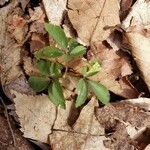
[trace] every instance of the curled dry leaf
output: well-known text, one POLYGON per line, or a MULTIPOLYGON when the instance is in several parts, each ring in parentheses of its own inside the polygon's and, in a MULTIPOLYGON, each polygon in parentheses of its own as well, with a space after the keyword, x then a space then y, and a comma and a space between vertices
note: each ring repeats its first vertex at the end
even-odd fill
POLYGON ((126 35, 127 39, 128 39, 133 56, 134 57, 137 64, 147 85, 150 91, 150 75, 149 77, 150 71, 150 50, 149 52, 150 44, 150 26, 149 28, 150 22, 150 1, 138 0, 133 6, 131 11, 126 19, 124 20, 123 25, 127 30, 126 35))
POLYGON ((109 136, 112 140, 115 139, 117 140, 115 142, 110 145, 114 145, 112 149, 118 149, 120 146, 120 149, 129 149, 140 148, 144 149, 147 145, 147 141, 145 139, 149 137, 149 133, 147 136, 144 132, 146 131, 150 124, 150 117, 149 108, 150 102, 149 104, 150 99, 146 98, 137 98, 139 99, 134 99, 122 101, 118 103, 114 103, 106 106, 102 108, 96 108, 95 112, 97 118, 102 126, 104 127, 107 134, 111 133, 111 135, 109 136), (145 138, 139 138, 145 134, 145 138), (144 146, 144 147, 140 147, 140 146, 144 146))
POLYGON ((118 0, 113 0, 109 1, 105 0, 69 0, 68 3, 68 12, 69 18, 74 28, 77 32, 78 36, 81 40, 82 41, 88 45, 89 45, 89 43, 97 41, 102 41, 106 39, 109 35, 110 34, 110 30, 104 30, 104 27, 109 26, 115 26, 118 24, 120 24, 119 15, 119 4, 118 0))
POLYGON ((55 0, 51 1, 47 0, 43 0, 43 4, 47 15, 49 21, 53 24, 60 25, 62 21, 63 15, 66 9, 66 6, 67 0, 55 0))

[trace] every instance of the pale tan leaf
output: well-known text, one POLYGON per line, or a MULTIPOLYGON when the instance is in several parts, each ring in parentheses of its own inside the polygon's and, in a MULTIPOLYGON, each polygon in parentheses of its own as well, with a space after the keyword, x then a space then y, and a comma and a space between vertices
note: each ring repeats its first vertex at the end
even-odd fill
POLYGON ((40 6, 38 7, 36 7, 35 6, 34 11, 31 9, 29 9, 30 21, 33 21, 31 22, 36 21, 38 20, 39 22, 43 22, 44 20, 45 15, 44 12, 40 6))
POLYGON ((145 25, 149 25, 150 23, 150 2, 145 0, 137 0, 137 1, 132 7, 132 9, 126 19, 124 20, 122 24, 125 29, 126 27, 126 29, 131 26, 145 25))
POLYGON ((126 19, 124 20, 123 25, 127 30, 126 35, 127 39, 128 39, 132 54, 142 74, 143 78, 147 85, 150 91, 150 75, 149 77, 150 71, 150 49, 149 51, 150 45, 150 25, 150 1, 138 0, 134 5, 131 12, 130 13, 126 19))
POLYGON ((62 21, 63 14, 66 9, 66 6, 67 0, 52 0, 54 1, 47 0, 43 0, 43 4, 47 15, 49 21, 53 24, 60 25, 62 21))
POLYGON ((65 110, 59 107, 57 111, 57 116, 56 120, 54 124, 54 127, 53 128, 57 130, 64 130, 68 131, 72 129, 71 128, 68 124, 68 120, 70 113, 72 107, 73 101, 66 101, 66 109, 65 110))
POLYGON ((26 57, 23 58, 23 65, 25 66, 23 66, 26 74, 30 76, 31 75, 35 75, 39 73, 39 71, 34 65, 31 58, 26 56, 26 57))
POLYGON ((114 26, 118 24, 120 24, 119 15, 119 4, 118 0, 110 0, 112 1, 104 0, 69 0, 68 3, 68 14, 71 22, 73 26, 76 30, 79 38, 85 43, 88 44, 92 42, 98 41, 102 41, 106 39, 109 35, 110 34, 110 30, 104 30, 104 27, 109 26, 114 26))
POLYGON ((146 148, 143 150, 150 150, 150 144, 148 144, 146 148))
POLYGON ((19 119, 21 126, 21 130, 24 134, 24 137, 29 138, 40 141, 46 143, 48 142, 48 136, 51 132, 52 127, 56 116, 56 108, 51 102, 46 95, 34 96, 22 94, 15 91, 11 91, 13 92, 11 93, 15 95, 14 101, 15 103, 16 112, 19 118, 19 119))
POLYGON ((94 110, 95 107, 98 107, 98 103, 97 99, 93 97, 88 103, 82 110, 79 117, 75 123, 73 128, 76 132, 81 133, 93 135, 100 135, 104 134, 104 130, 100 125, 95 117, 94 110))
POLYGON ((102 136, 93 136, 77 133, 68 132, 62 131, 54 131, 53 134, 52 134, 49 136, 50 142, 52 149, 57 150, 109 150, 111 149, 106 148, 103 143, 104 140, 109 140, 106 137, 102 136))

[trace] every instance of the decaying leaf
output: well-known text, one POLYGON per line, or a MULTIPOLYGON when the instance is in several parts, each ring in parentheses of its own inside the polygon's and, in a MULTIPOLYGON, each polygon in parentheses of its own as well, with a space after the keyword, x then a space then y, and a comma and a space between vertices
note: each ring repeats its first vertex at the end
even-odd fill
MULTIPOLYGON (((18 5, 13 0, 13 2, 8 4, 7 7, 2 8, 1 7, 0 12, 2 15, 0 15, 0 31, 1 39, 0 37, 1 61, 2 69, 1 78, 1 83, 3 87, 4 91, 8 97, 12 99, 12 97, 10 93, 10 90, 13 89, 17 91, 19 91, 23 93, 32 93, 32 89, 25 83, 27 82, 19 65, 21 60, 20 55, 21 57, 21 52, 23 48, 19 45, 18 44, 15 39, 9 31, 8 33, 8 25, 10 25, 6 23, 12 21, 13 17, 11 16, 18 16, 22 14, 22 10, 17 7, 18 5)), ((16 23, 18 22, 13 22, 16 26, 20 24, 22 28, 22 20, 21 23, 19 18, 19 24, 16 23)))
POLYGON ((150 76, 149 78, 150 70, 150 58, 149 60, 150 54, 149 50, 150 44, 150 38, 149 34, 150 30, 149 24, 150 26, 150 3, 149 1, 139 0, 133 5, 132 10, 126 19, 124 20, 123 25, 127 30, 126 35, 127 38, 129 42, 133 56, 135 59, 140 70, 147 85, 150 91, 150 76))
POLYGON ((10 17, 9 18, 10 27, 9 25, 8 28, 9 31, 16 40, 18 43, 22 43, 26 37, 24 36, 27 36, 28 27, 27 24, 27 20, 25 20, 22 16, 21 18, 20 14, 15 14, 10 17))
POLYGON ((102 41, 106 39, 109 35, 110 34, 110 30, 104 30, 104 27, 109 26, 114 26, 118 24, 120 24, 119 15, 119 4, 118 0, 113 0, 109 1, 105 0, 69 0, 68 3, 68 14, 71 22, 74 28, 77 32, 78 36, 84 43, 88 44, 92 42, 98 41, 102 41))
POLYGON ((16 95, 15 96, 14 100, 16 109, 17 116, 18 115, 21 126, 21 130, 24 134, 24 137, 30 138, 36 140, 46 143, 48 142, 48 136, 51 132, 52 127, 56 116, 56 107, 51 103, 49 99, 46 95, 36 96, 27 95, 19 93, 15 91, 12 91, 12 94, 16 95))
POLYGON ((95 110, 97 118, 102 126, 104 127, 107 134, 111 133, 111 135, 109 136, 112 140, 112 142, 114 138, 116 141, 110 145, 114 145, 112 149, 119 149, 117 148, 123 149, 127 149, 127 147, 130 149, 137 148, 141 148, 139 147, 143 146, 142 148, 143 150, 145 146, 146 147, 149 142, 147 144, 146 138, 146 134, 145 138, 141 139, 140 136, 142 136, 150 124, 150 120, 149 105, 149 101, 150 99, 146 98, 137 98, 139 99, 134 99, 118 102, 120 103, 113 103, 102 108, 96 108, 96 110, 95 110))
POLYGON ((50 22, 54 24, 59 25, 61 24, 63 15, 65 10, 66 10, 66 6, 67 0, 55 0, 51 1, 47 0, 43 0, 43 4, 48 18, 50 22))

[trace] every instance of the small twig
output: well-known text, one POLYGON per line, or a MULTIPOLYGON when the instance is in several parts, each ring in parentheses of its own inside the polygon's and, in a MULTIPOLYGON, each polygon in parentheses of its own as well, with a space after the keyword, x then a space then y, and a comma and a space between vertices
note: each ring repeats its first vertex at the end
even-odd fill
POLYGON ((10 120, 8 114, 7 108, 2 98, 0 96, 0 99, 4 108, 7 121, 10 131, 12 136, 13 142, 14 147, 17 148, 16 143, 16 142, 13 130, 11 126, 10 120))

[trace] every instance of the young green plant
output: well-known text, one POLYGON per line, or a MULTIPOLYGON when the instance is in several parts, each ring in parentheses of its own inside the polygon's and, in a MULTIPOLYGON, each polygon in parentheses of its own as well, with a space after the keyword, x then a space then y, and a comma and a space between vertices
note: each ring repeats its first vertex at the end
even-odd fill
MULTIPOLYGON (((50 23, 45 23, 45 29, 58 45, 57 47, 52 46, 48 46, 41 49, 35 52, 34 54, 36 61, 36 66, 39 70, 39 74, 35 76, 30 76, 28 81, 32 89, 36 92, 48 91, 47 92, 50 100, 57 106, 59 106, 64 109, 66 108, 65 104, 65 100, 63 92, 63 88, 59 80, 63 75, 63 71, 66 66, 57 62, 55 58, 57 58, 62 57, 65 62, 72 60, 79 57, 82 58, 84 54, 85 55, 87 50, 86 47, 77 42, 75 39, 69 38, 66 36, 62 28, 58 26, 54 25, 50 23)), ((82 69, 81 79, 79 79, 76 90, 77 95, 76 104, 75 102, 76 107, 79 107, 83 105, 87 99, 89 90, 90 90, 94 93, 98 100, 104 104, 108 103, 110 99, 109 91, 101 84, 96 81, 89 80, 88 76, 89 77, 95 75, 101 70, 101 65, 99 61, 98 60, 94 60, 87 63, 88 64, 84 67, 82 69)))

